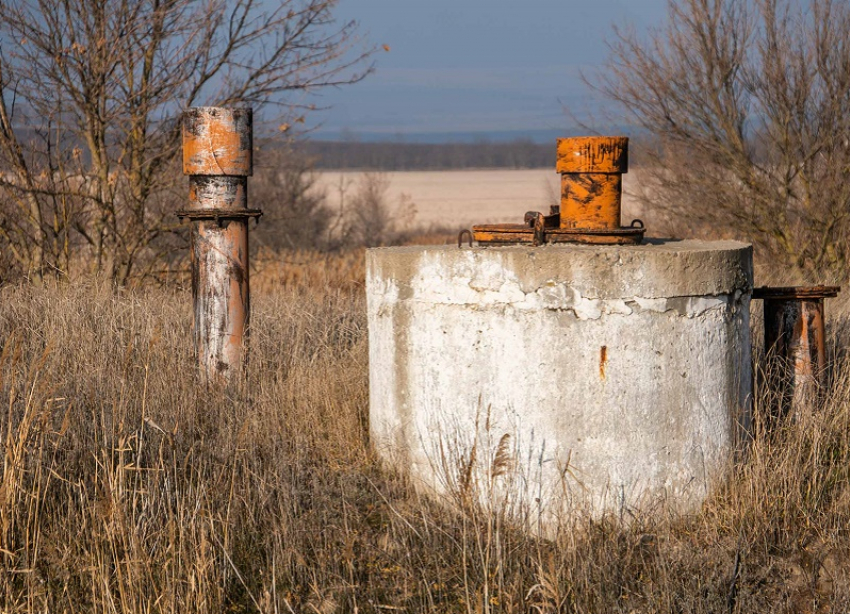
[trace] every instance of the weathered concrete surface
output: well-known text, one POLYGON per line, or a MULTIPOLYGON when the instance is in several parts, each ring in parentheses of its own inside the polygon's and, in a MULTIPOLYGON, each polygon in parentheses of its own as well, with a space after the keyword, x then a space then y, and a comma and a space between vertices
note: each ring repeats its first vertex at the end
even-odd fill
POLYGON ((752 286, 752 247, 734 242, 656 241, 641 246, 611 247, 568 245, 487 248, 415 247, 372 249, 367 254, 367 287, 370 346, 370 409, 372 445, 383 458, 408 472, 417 485, 461 499, 472 496, 488 505, 508 501, 530 517, 550 525, 559 514, 578 510, 622 514, 663 502, 682 512, 698 507, 731 459, 749 423, 751 384, 749 303, 752 286))

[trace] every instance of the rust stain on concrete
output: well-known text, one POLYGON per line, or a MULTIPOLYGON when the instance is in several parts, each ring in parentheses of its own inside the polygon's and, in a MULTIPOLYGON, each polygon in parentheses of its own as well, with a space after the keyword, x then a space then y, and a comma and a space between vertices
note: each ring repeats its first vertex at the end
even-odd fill
POLYGON ((606 377, 606 369, 608 358, 607 346, 601 346, 600 351, 599 368, 600 378, 604 380, 606 377))

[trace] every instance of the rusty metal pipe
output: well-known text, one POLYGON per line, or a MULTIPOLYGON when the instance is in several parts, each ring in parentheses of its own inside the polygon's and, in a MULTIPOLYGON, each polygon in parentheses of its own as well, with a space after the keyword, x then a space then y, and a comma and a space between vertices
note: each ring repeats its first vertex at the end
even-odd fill
POLYGON ((558 139, 556 171, 561 174, 560 228, 567 229, 614 230, 621 228, 622 175, 628 171, 628 137, 579 137, 558 139))
POLYGON ((818 398, 823 391, 826 359, 824 307, 824 298, 836 297, 841 288, 833 286, 815 286, 811 287, 763 287, 754 289, 753 298, 764 300, 764 337, 765 349, 768 359, 768 386, 780 396, 782 413, 792 411, 818 398))
POLYGON ((527 213, 523 224, 482 224, 473 226, 472 235, 481 244, 529 244, 537 246, 547 243, 578 243, 604 245, 634 245, 642 242, 646 230, 641 220, 634 220, 629 226, 621 227, 622 175, 628 171, 628 137, 578 137, 558 139, 556 169, 561 175, 561 193, 560 204, 552 207, 549 216, 533 211, 527 213))
POLYGON ((247 208, 247 179, 252 173, 252 110, 202 107, 188 110, 183 117, 183 173, 189 176, 189 208, 177 212, 178 217, 192 220, 192 283, 194 307, 194 344, 201 376, 208 381, 227 380, 242 370, 250 315, 249 263, 248 256, 248 224, 251 218, 258 218, 262 212, 247 208))

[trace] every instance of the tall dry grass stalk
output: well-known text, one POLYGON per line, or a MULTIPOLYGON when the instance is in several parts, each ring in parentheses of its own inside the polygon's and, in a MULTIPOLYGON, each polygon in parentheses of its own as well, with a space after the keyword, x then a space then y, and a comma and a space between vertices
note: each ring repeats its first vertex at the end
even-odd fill
MULTIPOLYGON (((846 312, 832 317, 837 349, 831 388, 823 406, 767 426, 770 398, 760 396, 749 457, 698 515, 684 519, 637 517, 625 526, 615 520, 566 519, 555 541, 539 540, 518 529, 510 500, 484 507, 461 492, 453 509, 417 495, 402 478, 376 462, 366 444, 367 360, 364 304, 356 259, 310 258, 298 277, 273 268, 256 276, 249 385, 228 390, 206 389, 196 380, 191 352, 190 293, 180 288, 117 291, 97 283, 0 288, 0 455, 0 612, 261 613, 413 612, 846 612, 850 606, 850 385, 846 312)), ((505 479, 499 450, 510 442, 494 441, 491 480, 505 479)))

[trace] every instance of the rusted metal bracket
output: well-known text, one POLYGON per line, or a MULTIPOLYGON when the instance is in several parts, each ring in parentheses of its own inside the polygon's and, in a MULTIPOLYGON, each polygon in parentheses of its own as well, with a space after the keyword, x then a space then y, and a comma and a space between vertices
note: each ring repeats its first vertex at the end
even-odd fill
POLYGON ((528 243, 535 245, 566 242, 575 243, 616 245, 641 243, 646 230, 642 221, 635 219, 629 227, 621 227, 622 174, 628 171, 628 137, 580 137, 574 138, 558 139, 556 169, 561 175, 561 192, 560 205, 552 207, 548 216, 535 211, 525 213, 524 224, 494 224, 473 226, 473 234, 476 241, 485 244, 505 244, 528 243))
POLYGON ((222 226, 222 220, 235 219, 251 218, 255 219, 258 225, 259 219, 263 214, 262 210, 254 209, 184 209, 176 212, 177 217, 182 221, 183 219, 196 220, 215 220, 217 225, 222 226))
MULTIPOLYGON (((589 229, 572 229, 552 228, 544 225, 542 232, 527 224, 507 224, 477 225, 472 227, 475 240, 483 243, 498 244, 506 244, 529 243, 536 245, 547 243, 571 243, 613 245, 636 244, 640 243, 646 230, 641 220, 635 218, 629 226, 611 230, 589 229)), ((544 215, 544 224, 548 217, 544 215)))
POLYGON ((249 265, 248 258, 248 223, 251 218, 259 220, 262 211, 247 208, 247 179, 252 173, 252 109, 231 109, 211 107, 201 107, 188 110, 183 119, 183 170, 190 178, 189 207, 177 212, 178 218, 192 221, 192 282, 194 305, 194 343, 201 374, 206 381, 227 380, 242 370, 250 313, 249 265))
POLYGON ((764 340, 768 361, 768 386, 780 395, 783 412, 793 411, 802 404, 816 400, 823 392, 826 358, 824 304, 824 299, 837 296, 841 288, 837 286, 812 286, 808 287, 761 287, 753 290, 753 299, 761 299, 764 303, 764 340))

